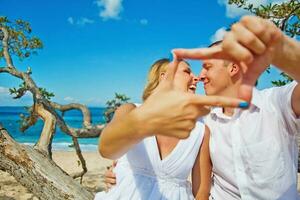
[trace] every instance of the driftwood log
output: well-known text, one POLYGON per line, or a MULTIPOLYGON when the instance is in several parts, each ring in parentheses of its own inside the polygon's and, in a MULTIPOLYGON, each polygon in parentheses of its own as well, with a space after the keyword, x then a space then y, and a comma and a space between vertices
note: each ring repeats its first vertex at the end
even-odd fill
POLYGON ((93 199, 93 194, 85 189, 77 182, 60 168, 48 157, 29 146, 20 144, 14 141, 3 127, 0 125, 0 169, 5 171, 14 176, 17 181, 42 200, 56 199, 89 200, 93 199))

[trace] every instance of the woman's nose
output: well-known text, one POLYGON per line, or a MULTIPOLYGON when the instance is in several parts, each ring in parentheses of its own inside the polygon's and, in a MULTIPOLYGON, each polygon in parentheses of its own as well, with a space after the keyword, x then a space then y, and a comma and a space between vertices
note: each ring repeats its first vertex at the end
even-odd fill
POLYGON ((196 83, 200 81, 199 77, 195 76, 193 76, 193 82, 197 82, 196 83))

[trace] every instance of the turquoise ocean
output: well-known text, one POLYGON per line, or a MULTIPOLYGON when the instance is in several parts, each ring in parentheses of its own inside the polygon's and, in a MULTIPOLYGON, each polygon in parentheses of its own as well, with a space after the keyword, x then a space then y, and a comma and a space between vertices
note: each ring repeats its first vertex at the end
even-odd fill
MULTIPOLYGON (((34 145, 37 141, 39 137, 43 127, 43 121, 39 120, 36 124, 28 129, 23 133, 19 130, 20 124, 20 114, 26 115, 27 113, 24 107, 0 107, 0 123, 7 129, 10 134, 17 142, 26 144, 30 145, 34 145)), ((69 147, 72 143, 71 137, 61 131, 57 125, 52 145, 52 150, 73 151, 73 148, 69 147)), ((65 122, 70 126, 78 128, 82 127, 82 113, 76 110, 72 110, 65 113, 64 118, 65 122)), ((83 151, 97 151, 97 146, 99 138, 84 138, 79 140, 80 146, 83 151)), ((103 114, 105 108, 93 107, 89 108, 92 116, 93 124, 104 123, 103 114)))

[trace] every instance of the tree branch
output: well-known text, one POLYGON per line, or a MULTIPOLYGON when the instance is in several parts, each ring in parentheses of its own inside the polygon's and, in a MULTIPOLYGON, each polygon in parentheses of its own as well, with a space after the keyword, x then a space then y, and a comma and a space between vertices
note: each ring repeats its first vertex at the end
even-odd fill
POLYGON ((13 62, 9 53, 8 44, 9 35, 8 30, 4 27, 0 27, 0 29, 3 33, 3 37, 4 36, 2 40, 3 52, 4 57, 6 61, 8 67, 10 68, 14 68, 13 63, 13 62))
POLYGON ((48 157, 52 158, 52 154, 51 147, 53 136, 55 131, 56 119, 48 110, 44 109, 44 106, 40 104, 36 104, 35 107, 35 109, 38 115, 43 119, 44 123, 44 125, 40 136, 38 141, 35 145, 34 148, 39 151, 45 155, 50 156, 48 157))
POLYGON ((100 124, 92 126, 92 125, 87 127, 81 128, 73 128, 67 125, 64 120, 54 109, 51 105, 52 102, 48 101, 44 99, 37 99, 37 103, 38 102, 43 104, 45 109, 46 109, 50 112, 56 117, 58 126, 59 126, 62 131, 71 136, 78 138, 89 138, 98 137, 101 133, 103 129, 105 126, 105 124, 100 124))
POLYGON ((0 67, 0 73, 4 73, 4 72, 8 73, 8 67, 0 67))
POLYGON ((16 70, 16 68, 14 66, 10 67, 6 66, 8 67, 0 67, 0 73, 8 73, 18 78, 23 79, 22 77, 22 73, 16 70))
POLYGON ((89 128, 80 128, 82 129, 70 128, 69 126, 70 132, 71 130, 71 135, 78 138, 90 138, 99 137, 99 135, 100 135, 102 131, 105 126, 105 124, 100 124, 98 125, 92 126, 89 128))
POLYGON ((81 152, 80 146, 77 138, 73 137, 72 138, 73 142, 76 152, 77 155, 80 161, 83 171, 75 174, 71 176, 75 179, 79 177, 81 178, 80 181, 81 185, 82 183, 83 177, 84 175, 87 171, 86 163, 81 152))
POLYGON ((28 117, 22 116, 24 117, 20 117, 23 119, 20 129, 21 133, 22 132, 26 131, 27 129, 35 124, 36 124, 37 120, 38 120, 38 116, 35 111, 34 109, 35 105, 33 105, 30 109, 30 115, 28 117))
POLYGON ((283 32, 285 29, 286 23, 288 20, 293 14, 293 13, 299 9, 300 9, 300 5, 298 6, 297 6, 287 15, 288 16, 284 18, 282 23, 281 27, 280 27, 283 32))
POLYGON ((87 138, 98 137, 101 133, 101 132, 105 125, 99 125, 91 126, 91 119, 90 112, 86 106, 79 104, 71 104, 64 106, 58 104, 47 100, 43 97, 39 90, 37 86, 32 79, 29 74, 23 72, 19 72, 16 68, 11 68, 5 67, 0 69, 2 71, 10 74, 23 80, 25 83, 29 91, 33 94, 33 98, 34 98, 37 104, 42 104, 46 110, 48 110, 51 114, 55 116, 58 125, 62 131, 71 136, 79 138, 87 138), (75 109, 81 110, 83 114, 84 120, 83 125, 84 123, 84 128, 80 129, 70 127, 66 124, 64 120, 55 110, 55 108, 59 110, 65 111, 75 109))
POLYGON ((63 113, 70 110, 76 109, 81 111, 83 115, 83 126, 86 127, 90 127, 91 125, 91 115, 89 109, 85 106, 81 104, 75 103, 73 103, 65 105, 61 105, 57 103, 53 102, 50 102, 50 105, 55 109, 62 111, 63 113))

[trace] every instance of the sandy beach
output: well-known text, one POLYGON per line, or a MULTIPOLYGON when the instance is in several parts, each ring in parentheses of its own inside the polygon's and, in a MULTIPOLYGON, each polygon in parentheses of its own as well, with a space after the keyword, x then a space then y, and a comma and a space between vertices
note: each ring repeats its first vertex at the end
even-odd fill
MULTIPOLYGON (((97 152, 83 152, 83 155, 86 160, 88 171, 85 175, 83 179, 83 186, 94 193, 104 190, 103 175, 105 171, 107 166, 111 165, 112 161, 107 159, 102 158, 97 152)), ((35 197, 29 191, 20 184, 11 176, 7 173, 0 170, 0 200, 35 200, 39 199, 35 197)), ((73 173, 81 171, 81 169, 77 162, 77 157, 75 152, 69 152, 57 151, 53 153, 53 158, 55 162, 67 172, 72 174, 73 173)), ((299 173, 298 175, 298 192, 299 190, 299 183, 300 185, 299 173)))
MULTIPOLYGON (((100 191, 104 189, 103 178, 103 174, 105 171, 107 166, 111 165, 112 162, 110 160, 102 158, 97 152, 83 152, 83 155, 86 161, 88 172, 84 175, 83 180, 83 186, 89 190, 95 193, 95 192, 100 191)), ((34 197, 29 191, 20 184, 11 176, 7 173, 0 170, 0 200, 35 200, 39 198, 34 197)), ((58 152, 53 152, 53 160, 63 169, 70 174, 81 171, 81 169, 78 165, 78 159, 75 152, 66 152, 60 151, 58 152)))

